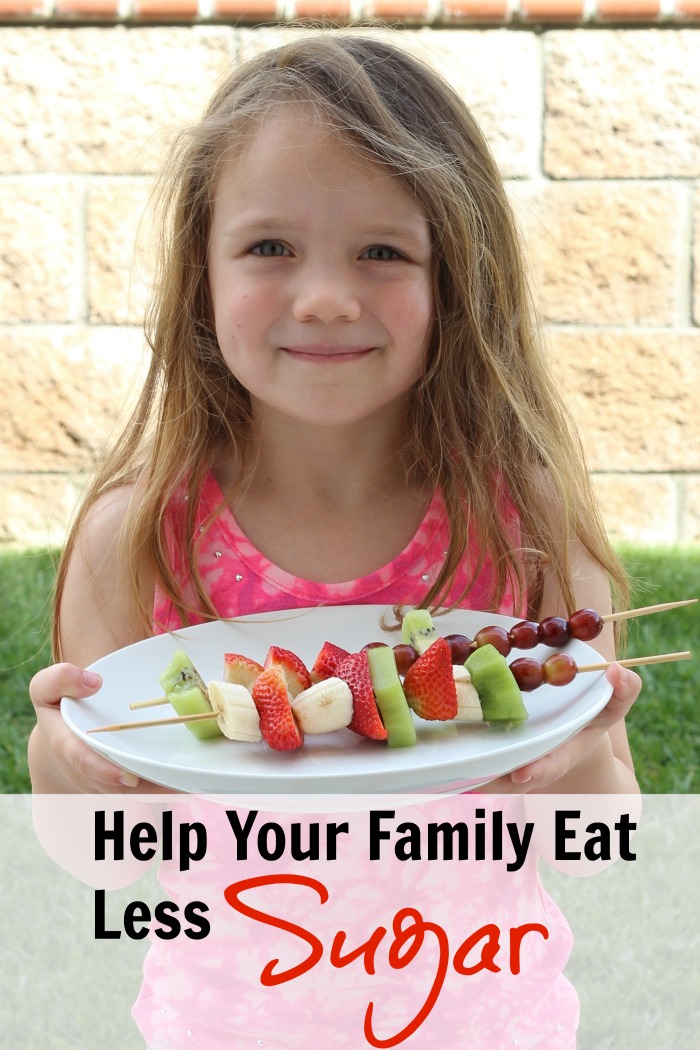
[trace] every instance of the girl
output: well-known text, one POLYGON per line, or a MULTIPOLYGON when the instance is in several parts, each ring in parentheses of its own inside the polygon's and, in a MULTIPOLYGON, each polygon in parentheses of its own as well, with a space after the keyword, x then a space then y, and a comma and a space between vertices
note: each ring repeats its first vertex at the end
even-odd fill
MULTIPOLYGON (((149 635, 203 620, 320 604, 379 603, 478 608, 537 618, 589 605, 604 613, 625 596, 624 576, 600 523, 579 450, 540 355, 513 221, 496 166, 471 115, 452 90, 416 59, 377 39, 328 32, 263 54, 233 73, 217 91, 200 124, 181 136, 166 167, 161 198, 166 218, 155 298, 146 324, 153 364, 135 414, 91 488, 64 550, 58 576, 54 638, 56 664, 35 676, 30 689, 38 719, 28 747, 33 787, 38 792, 156 790, 84 748, 63 724, 58 708, 60 696, 86 697, 99 689, 99 677, 79 670, 103 655, 149 635)), ((617 792, 637 789, 623 719, 640 690, 640 678, 616 665, 607 672, 615 692, 606 709, 568 744, 491 785, 493 791, 617 792)), ((609 627, 597 643, 606 659, 615 656, 609 627)))

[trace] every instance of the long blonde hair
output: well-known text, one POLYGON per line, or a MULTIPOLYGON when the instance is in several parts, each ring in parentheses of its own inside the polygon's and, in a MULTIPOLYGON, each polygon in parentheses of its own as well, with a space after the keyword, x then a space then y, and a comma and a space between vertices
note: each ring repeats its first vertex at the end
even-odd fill
MULTIPOLYGON (((442 570, 420 604, 440 607, 473 540, 479 556, 472 568, 474 580, 488 558, 494 569, 490 604, 495 607, 510 584, 518 601, 524 590, 523 554, 512 549, 498 492, 506 493, 518 511, 527 545, 554 576, 570 609, 574 600, 569 568, 569 546, 575 534, 607 571, 618 598, 626 599, 625 574, 605 535, 585 467, 582 450, 545 365, 532 312, 516 228, 499 172, 476 122, 460 98, 433 70, 405 51, 376 37, 328 31, 264 52, 233 72, 218 88, 200 122, 180 134, 164 167, 159 192, 162 221, 156 288, 146 319, 146 336, 152 352, 150 369, 134 415, 94 480, 65 547, 56 589, 59 602, 67 563, 84 515, 102 494, 126 483, 138 485, 121 533, 132 593, 138 602, 138 574, 147 567, 187 623, 189 613, 217 617, 198 573, 194 521, 202 488, 216 450, 225 444, 238 464, 238 486, 244 484, 251 416, 248 394, 224 364, 214 333, 206 266, 213 197, 222 159, 242 146, 271 110, 289 102, 309 104, 317 117, 374 162, 382 164, 406 185, 427 214, 433 235, 435 321, 424 375, 412 391, 407 419, 406 466, 441 489, 450 520, 451 540, 442 570), (195 604, 186 601, 171 562, 169 527, 192 582, 195 604)), ((152 610, 140 604, 144 625, 151 625, 152 610)))

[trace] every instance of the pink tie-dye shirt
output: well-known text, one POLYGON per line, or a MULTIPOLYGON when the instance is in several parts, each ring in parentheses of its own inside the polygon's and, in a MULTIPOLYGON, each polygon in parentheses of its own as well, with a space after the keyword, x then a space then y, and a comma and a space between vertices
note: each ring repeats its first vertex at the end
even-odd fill
MULTIPOLYGON (((363 604, 418 605, 440 571, 449 542, 448 524, 443 501, 439 493, 434 496, 417 531, 407 546, 394 560, 360 579, 330 584, 301 579, 276 566, 259 551, 241 530, 231 512, 226 508, 206 527, 212 516, 223 502, 222 492, 211 473, 206 480, 195 524, 200 540, 198 565, 206 590, 221 618, 262 612, 331 605, 363 604)), ((154 609, 154 626, 157 634, 183 626, 170 600, 157 588, 154 609)), ((458 604, 463 608, 484 609, 491 581, 491 568, 487 563, 469 592, 458 604)), ((188 583, 183 559, 171 543, 171 558, 189 605, 195 605, 194 592, 188 583)), ((470 561, 467 557, 458 572, 446 605, 458 601, 470 578, 470 561)), ((520 547, 520 532, 517 514, 512 506, 506 506, 503 512, 515 550, 520 547)), ((509 590, 503 598, 498 611, 508 615, 525 616, 525 606, 515 607, 509 590)), ((190 623, 200 622, 204 617, 192 616, 190 623)))
MULTIPOLYGON (((272 959, 289 957, 289 938, 237 915, 223 902, 223 889, 236 879, 290 869, 289 861, 265 862, 254 855, 237 867, 229 829, 221 826, 223 807, 196 798, 186 805, 185 820, 200 819, 206 823, 209 840, 206 859, 184 875, 173 862, 161 864, 160 879, 170 899, 184 903, 196 897, 211 905, 212 934, 200 941, 153 939, 134 1016, 150 1050, 306 1050, 310 1047, 367 1048, 361 1029, 367 996, 381 1002, 386 1032, 398 1030, 401 1011, 410 1018, 424 999, 430 979, 430 965, 367 977, 359 964, 331 971, 318 967, 303 979, 267 989, 260 982, 261 970, 272 959), (370 980, 370 990, 362 990, 361 980, 370 980)), ((433 864, 405 865, 391 857, 377 866, 359 856, 346 865, 326 864, 325 869, 334 900, 342 899, 342 925, 348 932, 348 945, 356 945, 378 925, 387 925, 400 903, 420 906, 427 918, 437 914, 445 927, 464 934, 491 920, 505 929, 515 921, 542 922, 551 930, 548 942, 533 941, 531 954, 524 958, 522 980, 505 973, 456 978, 453 971, 433 1015, 402 1046, 409 1050, 573 1050, 578 1019, 578 1000, 563 971, 573 942, 565 920, 540 883, 535 851, 516 874, 506 872, 505 861, 459 867, 459 883, 447 884, 453 869, 433 864)), ((195 524, 201 539, 199 566, 205 587, 221 617, 330 604, 418 604, 438 572, 449 540, 442 498, 436 494, 409 545, 390 563, 359 580, 330 584, 298 579, 268 561, 242 532, 227 508, 207 528, 203 528, 223 499, 213 475, 207 479, 195 524)), ((460 813, 502 810, 506 820, 519 814, 521 801, 472 794, 462 796, 460 813)), ((172 603, 158 590, 154 610, 154 628, 157 633, 182 627, 172 603)), ((481 609, 491 581, 488 564, 460 606, 481 609)), ((327 907, 315 916, 317 930, 337 924, 337 913, 327 907)), ((459 597, 469 577, 468 561, 455 579, 451 597, 459 597)), ((507 593, 498 610, 507 615, 525 616, 507 593)), ((513 547, 521 544, 517 516, 512 508, 508 515, 513 547)), ((171 550, 185 594, 193 600, 182 562, 171 550)), ((299 909, 309 907, 308 890, 297 889, 299 909)), ((291 865, 317 878, 318 865, 291 865)), ((270 818, 280 822, 303 819, 281 815, 270 818)), ((275 913, 288 915, 276 897, 275 913)), ((307 954, 296 945, 295 962, 307 954)), ((295 890, 286 893, 293 909, 295 890)))

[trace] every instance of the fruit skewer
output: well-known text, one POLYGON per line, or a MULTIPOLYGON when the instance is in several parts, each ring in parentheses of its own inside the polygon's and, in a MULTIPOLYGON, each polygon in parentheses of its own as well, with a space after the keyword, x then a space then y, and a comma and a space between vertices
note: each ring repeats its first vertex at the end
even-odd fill
MULTIPOLYGON (((582 666, 578 666, 571 656, 565 653, 555 653, 541 661, 531 658, 518 658, 508 665, 521 691, 526 692, 532 691, 544 684, 563 686, 570 684, 577 674, 605 670, 614 661, 602 661, 598 663, 582 666)), ((688 651, 616 661, 623 667, 632 667, 690 659, 692 654, 688 651)))
MULTIPOLYGON (((463 635, 454 634, 446 637, 456 663, 461 662, 478 647, 485 644, 491 644, 505 657, 514 649, 528 650, 541 643, 552 648, 564 647, 571 638, 588 643, 600 635, 605 624, 678 608, 697 603, 698 599, 694 598, 680 601, 664 603, 602 616, 593 609, 582 609, 572 613, 568 620, 557 616, 548 617, 537 623, 525 620, 514 625, 510 630, 497 626, 486 626, 477 633, 473 640, 463 635)), ((402 648, 397 655, 408 667, 413 656, 409 648, 402 648)))
MULTIPOLYGON (((563 653, 554 654, 542 662, 524 657, 521 663, 538 666, 528 667, 528 674, 520 672, 516 666, 520 661, 514 661, 509 666, 521 691, 532 691, 544 684, 559 686, 570 684, 577 674, 604 670, 615 662, 628 668, 690 659, 692 654, 688 651, 680 652, 633 658, 620 661, 603 661, 599 663, 579 667, 571 657, 563 653), (542 677, 536 684, 531 684, 537 673, 542 677)), ((88 729, 87 733, 109 732, 143 728, 210 721, 219 717, 217 711, 210 711, 152 720, 143 720, 121 723, 88 729)))
MULTIPOLYGON (((454 663, 463 663, 471 653, 481 646, 491 644, 504 656, 508 656, 514 648, 526 650, 542 644, 555 648, 565 645, 571 638, 587 642, 598 637, 606 623, 618 621, 670 610, 697 603, 698 599, 694 598, 649 606, 602 616, 590 608, 575 611, 568 620, 558 617, 549 617, 538 623, 531 621, 520 621, 509 631, 497 626, 488 626, 480 630, 473 640, 464 635, 454 634, 446 636, 454 663)), ((404 635, 405 641, 393 647, 400 674, 405 674, 418 656, 438 636, 433 630, 425 634, 423 645, 413 646, 408 639, 412 636, 410 632, 404 635)), ((135 710, 170 704, 170 698, 166 696, 130 703, 130 709, 135 710)), ((369 644, 366 649, 386 644, 377 642, 369 644)))

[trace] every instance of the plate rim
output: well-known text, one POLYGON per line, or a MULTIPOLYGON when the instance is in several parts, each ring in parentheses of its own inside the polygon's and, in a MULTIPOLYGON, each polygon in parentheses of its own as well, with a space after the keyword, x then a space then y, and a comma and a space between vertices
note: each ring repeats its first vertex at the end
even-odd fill
MULTIPOLYGON (((105 741, 99 741, 73 720, 71 712, 79 709, 80 701, 63 697, 59 708, 67 725, 85 744, 104 757, 125 768, 130 768, 128 761, 147 767, 151 773, 136 773, 172 790, 180 791, 172 776, 173 771, 184 771, 177 778, 181 784, 198 776, 203 780, 208 776, 218 784, 211 790, 252 791, 281 791, 283 782, 299 783, 298 793, 324 791, 334 794, 332 780, 360 783, 368 778, 368 770, 361 768, 342 770, 330 776, 328 771, 310 768, 303 772, 280 768, 279 773, 261 769, 208 772, 205 767, 177 765, 158 757, 125 754, 124 750, 105 741), (246 787, 220 788, 222 781, 230 781, 232 785, 248 783, 246 787), (162 771, 166 780, 159 780, 157 774, 162 771)), ((140 640, 104 656, 91 664, 89 669, 99 670, 101 665, 133 650, 148 647, 169 637, 176 647, 184 648, 187 641, 215 630, 238 625, 288 621, 325 612, 335 615, 359 612, 368 617, 376 616, 380 618, 393 610, 391 605, 366 605, 355 603, 343 605, 324 605, 247 614, 239 617, 209 621, 140 640)), ((537 757, 541 757, 567 740, 592 720, 606 705, 612 694, 612 687, 606 680, 594 703, 583 712, 579 711, 563 722, 539 731, 536 739, 539 745, 537 757)), ((415 774, 422 764, 415 762, 416 748, 392 750, 395 764, 389 769, 378 770, 372 774, 373 779, 393 779, 415 774)), ((452 777, 461 762, 463 783, 469 783, 468 768, 475 760, 454 755, 424 768, 434 769, 435 777, 452 777)), ((478 610, 458 608, 434 615, 437 630, 445 614, 487 617, 490 623, 505 626, 520 622, 521 618, 478 610)), ((529 745, 519 737, 489 754, 489 758, 517 753, 529 745)), ((601 670, 591 682, 591 687, 600 683, 605 674, 601 670)), ((503 774, 497 773, 479 779, 480 785, 503 774)), ((509 766, 507 771, 535 758, 528 758, 509 766)), ((411 790, 404 785, 387 790, 411 790)), ((576 645, 595 651, 583 641, 576 645)), ((430 724, 417 719, 419 725, 430 724)))

